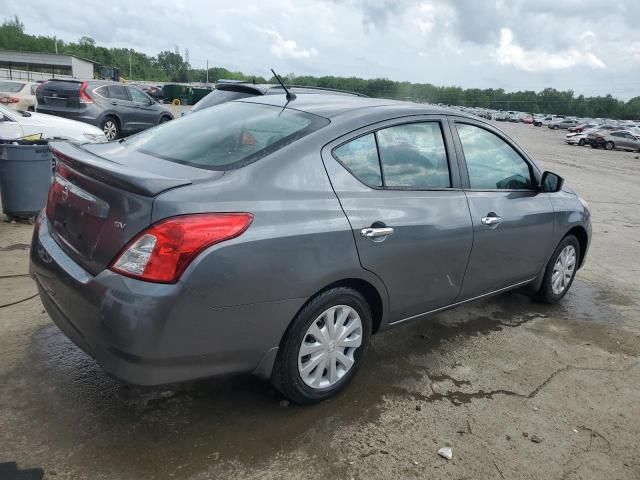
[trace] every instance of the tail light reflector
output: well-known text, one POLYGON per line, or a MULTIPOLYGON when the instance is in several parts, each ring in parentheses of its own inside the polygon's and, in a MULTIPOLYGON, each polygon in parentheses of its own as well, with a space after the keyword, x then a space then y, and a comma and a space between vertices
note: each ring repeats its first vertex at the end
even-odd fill
POLYGON ((146 281, 162 283, 176 283, 188 265, 206 248, 241 235, 251 224, 253 217, 250 213, 212 213, 187 215, 168 218, 153 225, 133 238, 117 256, 109 267, 113 271, 131 277, 146 281))
POLYGON ((0 103, 6 104, 13 103, 17 103, 21 100, 17 97, 13 96, 2 96, 4 97, 0 97, 0 103))
POLYGON ((87 86, 87 82, 83 82, 80 88, 79 93, 79 102, 85 104, 91 104, 95 103, 94 101, 89 95, 86 91, 87 86))

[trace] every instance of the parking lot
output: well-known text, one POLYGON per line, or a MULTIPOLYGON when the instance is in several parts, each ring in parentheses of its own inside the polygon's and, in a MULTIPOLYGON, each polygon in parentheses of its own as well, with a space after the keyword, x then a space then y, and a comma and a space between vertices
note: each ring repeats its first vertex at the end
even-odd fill
POLYGON ((26 275, 30 225, 0 223, 0 462, 16 461, 20 469, 42 467, 48 479, 355 478, 639 479, 640 473, 640 235, 639 154, 564 145, 564 133, 520 124, 499 124, 546 169, 557 172, 589 202, 593 217, 593 237, 588 261, 560 306, 539 305, 517 291, 452 310, 375 337, 367 361, 353 383, 338 397, 313 407, 291 406, 266 383, 252 377, 218 379, 152 389, 128 387, 110 378, 52 324, 39 302, 33 281, 26 275), (436 451, 445 445, 453 448, 453 460, 440 458, 436 451))

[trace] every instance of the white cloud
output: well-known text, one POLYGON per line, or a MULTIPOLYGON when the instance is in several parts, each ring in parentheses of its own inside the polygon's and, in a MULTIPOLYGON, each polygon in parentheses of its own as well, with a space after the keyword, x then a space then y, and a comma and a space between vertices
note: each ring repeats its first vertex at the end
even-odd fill
POLYGON ((307 49, 299 48, 296 41, 284 38, 280 33, 271 29, 259 28, 257 29, 270 39, 271 43, 270 49, 272 54, 279 58, 284 59, 288 58, 295 59, 300 59, 309 58, 317 55, 318 51, 313 47, 307 49))
POLYGON ((541 50, 527 50, 515 43, 513 33, 510 29, 502 28, 500 31, 500 41, 495 55, 500 65, 510 65, 522 70, 533 72, 539 72, 551 70, 560 70, 567 69, 578 66, 587 66, 593 68, 602 69, 606 68, 605 63, 593 53, 589 51, 581 51, 576 48, 572 48, 555 53, 552 53, 541 50))

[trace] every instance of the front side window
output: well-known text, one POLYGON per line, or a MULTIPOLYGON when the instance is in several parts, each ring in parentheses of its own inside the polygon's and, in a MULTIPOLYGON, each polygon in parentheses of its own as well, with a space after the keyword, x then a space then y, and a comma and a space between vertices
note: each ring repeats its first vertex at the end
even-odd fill
POLYGON ((519 155, 517 151, 498 136, 482 128, 473 125, 456 123, 458 133, 463 149, 467 167, 471 189, 532 189, 531 173, 527 162, 519 155))
POLYGON ((328 124, 328 120, 319 116, 291 109, 259 104, 239 102, 228 102, 205 109, 197 114, 184 116, 178 120, 166 123, 128 138, 123 146, 167 160, 200 168, 215 170, 226 170, 241 167, 274 152, 287 145, 328 124))
POLYGON ((149 104, 149 99, 144 93, 139 90, 135 88, 129 88, 129 90, 132 100, 133 101, 138 103, 149 104))
POLYGON ((377 136, 385 186, 421 189, 438 188, 447 188, 451 187, 445 144, 439 122, 424 122, 399 125, 377 131, 377 136))
POLYGON ((374 134, 371 133, 355 139, 337 148, 333 151, 334 155, 354 176, 367 185, 378 187, 382 186, 382 178, 374 134))

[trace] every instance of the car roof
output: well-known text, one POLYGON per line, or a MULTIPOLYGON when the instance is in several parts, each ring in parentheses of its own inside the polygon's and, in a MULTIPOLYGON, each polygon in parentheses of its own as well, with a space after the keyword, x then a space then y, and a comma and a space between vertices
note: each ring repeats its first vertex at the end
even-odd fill
POLYGON ((425 104, 377 98, 352 96, 327 93, 321 95, 301 93, 293 100, 288 102, 285 95, 268 95, 251 97, 235 100, 237 102, 250 102, 290 108, 310 113, 331 119, 358 111, 362 112, 373 109, 384 109, 386 114, 392 114, 396 113, 400 116, 433 114, 462 116, 475 119, 476 117, 456 110, 425 104))

